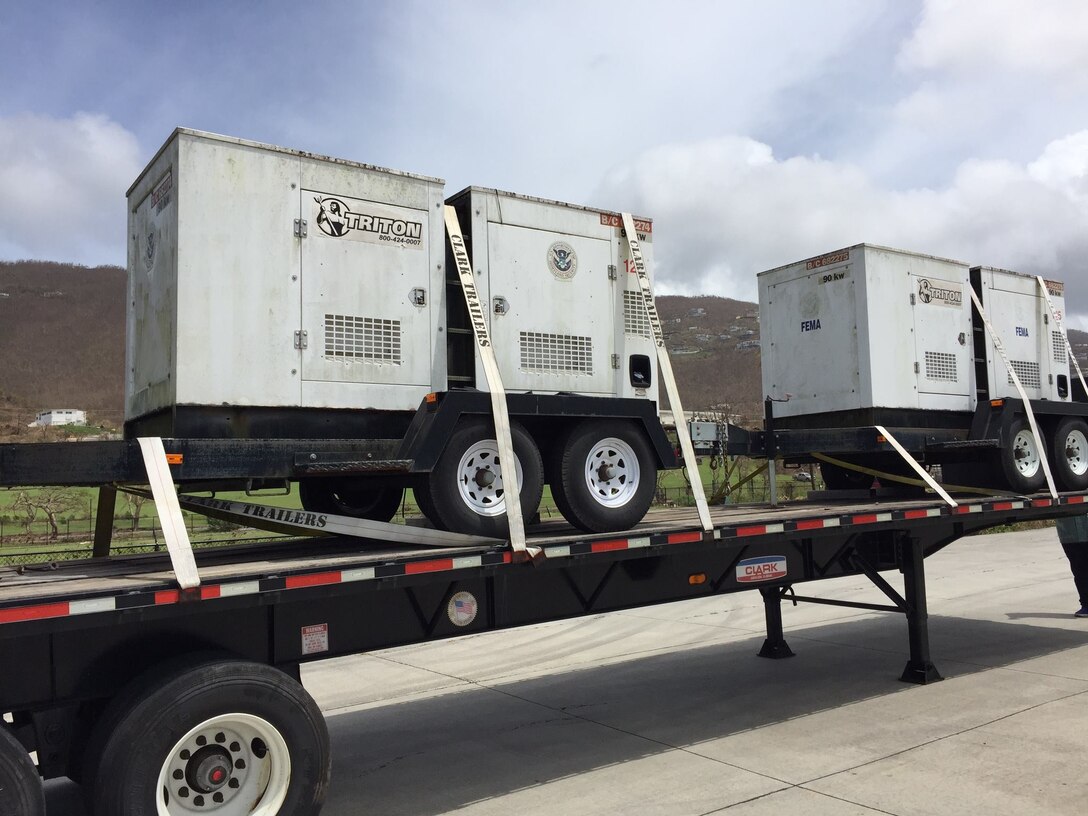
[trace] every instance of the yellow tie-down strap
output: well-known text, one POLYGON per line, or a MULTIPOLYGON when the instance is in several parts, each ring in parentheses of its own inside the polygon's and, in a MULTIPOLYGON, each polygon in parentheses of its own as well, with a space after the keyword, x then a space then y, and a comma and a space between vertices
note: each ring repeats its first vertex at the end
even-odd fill
MULTIPOLYGON (((901 475, 880 471, 842 460, 823 453, 815 452, 810 454, 820 462, 826 462, 844 469, 874 476, 883 482, 888 481, 914 486, 929 487, 923 480, 901 475)), ((1012 492, 986 488, 944 484, 940 486, 945 490, 950 492, 983 495, 1016 495, 1012 492)))

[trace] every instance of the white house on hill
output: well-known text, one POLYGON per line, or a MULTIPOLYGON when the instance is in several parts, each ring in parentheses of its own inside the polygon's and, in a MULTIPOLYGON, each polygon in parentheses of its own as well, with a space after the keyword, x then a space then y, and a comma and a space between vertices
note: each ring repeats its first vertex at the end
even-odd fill
POLYGON ((50 409, 37 414, 35 422, 31 424, 31 428, 35 426, 39 427, 56 426, 76 424, 86 425, 86 415, 85 411, 76 409, 50 409))

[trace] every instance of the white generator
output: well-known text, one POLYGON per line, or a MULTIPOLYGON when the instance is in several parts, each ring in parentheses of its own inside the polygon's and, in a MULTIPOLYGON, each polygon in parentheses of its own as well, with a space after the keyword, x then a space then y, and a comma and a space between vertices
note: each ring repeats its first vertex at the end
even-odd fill
POLYGON ((442 182, 436 179, 191 130, 177 129, 128 191, 129 215, 126 422, 188 407, 234 407, 360 409, 414 411, 427 392, 446 387, 441 336, 444 313, 442 182))
MULTIPOLYGON (((591 396, 657 398, 656 354, 646 308, 632 264, 619 215, 574 205, 472 186, 447 201, 456 209, 477 277, 476 284, 487 312, 489 328, 505 389, 515 392, 553 393, 564 392, 591 396)), ((458 281, 449 283, 449 383, 488 389, 458 281)), ((634 219, 647 272, 652 278, 652 221, 634 219)))
MULTIPOLYGON (((1060 326, 1054 325, 1035 278, 1004 270, 972 267, 960 262, 866 244, 861 244, 761 273, 758 277, 764 394, 777 401, 774 416, 784 418, 886 409, 973 412, 980 396, 989 399, 1018 395, 985 327, 973 321, 970 291, 974 276, 981 301, 1030 399, 1069 400, 1068 361, 1060 326)), ((1060 284, 1047 283, 1057 314, 1065 314, 1060 284)))

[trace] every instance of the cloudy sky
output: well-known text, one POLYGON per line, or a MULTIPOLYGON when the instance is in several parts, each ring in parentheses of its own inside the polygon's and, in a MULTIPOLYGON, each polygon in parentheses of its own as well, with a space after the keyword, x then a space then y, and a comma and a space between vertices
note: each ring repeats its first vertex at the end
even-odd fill
POLYGON ((654 217, 659 291, 756 299, 756 272, 863 240, 1067 280, 1073 326, 1088 328, 1088 8, 1083 0, 784 0, 525 2, 491 0, 250 2, 54 2, 5 4, 0 35, 0 258, 124 264, 125 190, 176 126, 186 126, 445 178, 450 194, 471 183, 654 217))

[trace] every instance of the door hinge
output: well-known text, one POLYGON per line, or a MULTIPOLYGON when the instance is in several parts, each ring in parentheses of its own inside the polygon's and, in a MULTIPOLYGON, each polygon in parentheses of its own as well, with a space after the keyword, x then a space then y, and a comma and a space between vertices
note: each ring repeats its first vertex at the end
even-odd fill
POLYGON ((307 237, 307 221, 304 219, 294 219, 294 237, 303 238, 307 237))
POLYGON ((305 330, 296 330, 294 333, 294 348, 300 350, 308 348, 308 332, 305 330))
POLYGON ((611 263, 608 267, 608 280, 617 280, 617 266, 611 263))
POLYGON ((915 304, 916 306, 916 301, 915 294, 911 293, 913 294, 910 294, 910 305, 914 306, 915 304))
POLYGON ((916 360, 913 365, 914 373, 919 375, 920 371, 920 365, 916 360))
POLYGON ((618 370, 620 367, 620 354, 612 354, 611 357, 612 368, 618 370))

